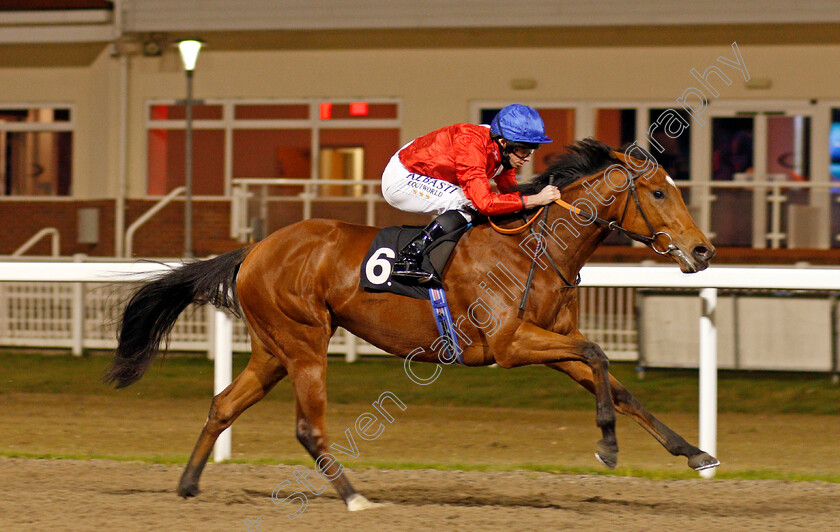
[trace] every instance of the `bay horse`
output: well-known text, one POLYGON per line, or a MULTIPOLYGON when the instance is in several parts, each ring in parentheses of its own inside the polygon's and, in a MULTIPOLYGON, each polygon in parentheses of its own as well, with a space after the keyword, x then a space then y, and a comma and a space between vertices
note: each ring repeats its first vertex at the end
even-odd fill
MULTIPOLYGON (((574 280, 589 257, 613 229, 623 233, 674 259, 686 274, 707 268, 715 248, 693 222, 674 182, 650 157, 619 152, 588 138, 568 147, 568 152, 521 190, 529 195, 551 183, 561 188, 565 206, 547 206, 528 234, 504 235, 488 224, 477 224, 461 238, 447 265, 443 282, 453 316, 470 316, 456 321, 465 366, 498 365, 505 369, 540 363, 568 375, 596 396, 596 424, 602 431, 595 456, 610 469, 617 465, 616 411, 631 417, 675 456, 684 456, 695 471, 720 465, 716 459, 688 442, 652 415, 610 374, 608 358, 599 346, 585 338, 578 327, 579 300, 574 280), (512 279, 493 290, 485 282, 500 263, 512 279), (517 292, 529 294, 522 311, 516 303, 517 292), (528 289, 522 290, 526 277, 531 277, 528 289)), ((118 346, 104 379, 121 389, 143 377, 182 311, 190 304, 210 303, 237 313, 240 309, 250 333, 252 353, 246 368, 211 403, 210 412, 176 490, 184 498, 197 495, 199 478, 219 434, 288 375, 296 398, 296 436, 351 511, 375 505, 356 491, 336 460, 318 460, 329 451, 325 428, 327 347, 338 326, 388 352, 411 361, 441 363, 438 330, 427 301, 359 288, 360 266, 378 229, 333 220, 313 219, 286 226, 254 245, 176 268, 139 287, 125 307, 118 330, 118 346)), ((532 211, 498 218, 497 227, 510 230, 538 216, 532 211)))

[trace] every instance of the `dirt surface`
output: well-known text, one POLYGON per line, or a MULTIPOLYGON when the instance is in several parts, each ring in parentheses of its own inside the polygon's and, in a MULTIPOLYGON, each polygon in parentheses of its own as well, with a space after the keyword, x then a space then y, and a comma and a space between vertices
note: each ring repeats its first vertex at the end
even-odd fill
MULTIPOLYGON (((705 480, 653 480, 636 478, 516 472, 401 471, 372 469, 350 472, 357 487, 383 506, 360 512, 348 512, 330 489, 317 496, 309 494, 307 508, 291 521, 285 516, 300 506, 275 506, 270 495, 277 485, 306 469, 302 466, 207 465, 203 493, 194 499, 183 501, 173 493, 181 468, 133 462, 17 459, 0 457, 0 527, 4 530, 261 530, 415 530, 425 528, 439 530, 595 530, 830 530, 840 522, 840 485, 820 482, 705 480)), ((285 496, 293 492, 291 486, 281 492, 285 496)))
MULTIPOLYGON (((355 437, 359 458, 342 460, 345 465, 434 464, 445 467, 511 467, 530 465, 551 469, 600 468, 593 455, 599 435, 593 411, 556 411, 515 409, 431 407, 407 403, 405 412, 392 407, 394 423, 385 422, 383 434, 372 442, 355 437)), ((209 407, 209 400, 182 399, 156 400, 128 396, 114 397, 29 393, 0 393, 0 452, 41 456, 138 458, 185 462, 200 432, 209 407)), ((836 416, 721 414, 718 419, 717 453, 723 473, 759 471, 789 475, 840 477, 840 424, 836 416)), ((311 459, 294 437, 294 404, 261 402, 243 414, 232 427, 233 459, 311 464, 311 459)), ((649 470, 673 475, 687 472, 686 458, 670 456, 650 435, 625 416, 618 416, 619 470, 649 470)), ((356 418, 366 412, 377 412, 369 405, 329 404, 327 415, 328 434, 333 442, 347 446, 345 431, 354 427, 356 418)), ((664 413, 658 417, 692 443, 698 443, 698 422, 696 414, 664 413)))
MULTIPOLYGON (((628 530, 830 530, 840 521, 840 483, 766 480, 659 480, 614 476, 555 474, 521 470, 533 466, 561 469, 599 468, 592 454, 599 435, 592 411, 547 411, 477 408, 438 408, 409 404, 405 411, 393 410, 394 420, 375 441, 356 440, 359 458, 340 457, 358 491, 384 506, 357 513, 347 512, 331 487, 315 496, 296 481, 296 475, 307 474, 315 492, 324 484, 314 474, 311 461, 294 437, 294 405, 261 402, 233 425, 233 459, 282 461, 306 465, 209 464, 202 477, 199 498, 183 501, 173 493, 183 466, 149 462, 185 461, 197 437, 210 400, 154 400, 131 396, 111 397, 29 393, 0 393, 0 453, 28 456, 113 457, 121 460, 55 460, 0 457, 0 530, 249 530, 264 532, 285 529, 310 530, 531 530, 535 529, 592 530, 599 526, 628 530), (278 501, 299 490, 309 495, 306 510, 293 520, 286 518, 298 505, 276 506, 271 494, 279 484, 278 501), (445 468, 488 468, 494 471, 392 470, 387 464, 432 464, 445 468)), ((835 416, 721 414, 717 442, 722 473, 759 471, 770 474, 840 476, 837 454, 840 426, 835 416)), ((618 417, 619 471, 643 470, 667 475, 688 472, 684 458, 671 457, 654 439, 627 418, 618 417)), ((343 435, 363 412, 374 412, 370 405, 329 405, 328 428, 333 442, 347 446, 343 435)), ((668 413, 659 417, 688 439, 697 442, 697 415, 668 413)))

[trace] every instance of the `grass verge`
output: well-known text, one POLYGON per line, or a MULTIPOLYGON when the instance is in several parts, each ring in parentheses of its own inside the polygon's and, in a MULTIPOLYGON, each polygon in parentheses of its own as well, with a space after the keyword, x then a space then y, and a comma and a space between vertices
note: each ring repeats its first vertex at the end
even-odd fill
MULTIPOLYGON (((391 391, 407 402, 432 406, 497 407, 535 409, 591 410, 594 406, 594 398, 565 375, 541 366, 505 370, 497 367, 475 368, 444 366, 437 380, 426 386, 417 385, 406 376, 402 361, 394 358, 366 358, 349 365, 338 357, 330 357, 327 381, 330 402, 334 404, 368 404, 383 391, 391 391)), ((79 358, 63 355, 24 354, 9 351, 0 353, 0 392, 49 393, 107 396, 129 395, 144 398, 200 398, 212 396, 213 363, 200 356, 172 356, 154 365, 141 381, 123 390, 115 391, 100 382, 101 376, 109 360, 107 356, 88 356, 79 358)), ((813 373, 721 371, 719 375, 718 408, 721 413, 840 415, 840 386, 833 384, 829 375, 813 373)), ((650 410, 656 412, 695 412, 698 404, 698 371, 689 369, 647 369, 645 380, 638 380, 634 363, 613 363, 610 370, 650 410)), ((293 398, 288 382, 283 382, 264 400, 291 402, 293 398)), ((434 368, 427 364, 416 364, 411 368, 419 376, 432 375, 434 368)), ((248 356, 234 356, 234 376, 245 367, 248 356)))
MULTIPOLYGON (((689 470, 678 472, 632 468, 618 468, 612 471, 594 467, 571 467, 555 464, 535 464, 529 463, 498 465, 484 464, 448 464, 417 462, 376 461, 355 461, 349 466, 353 469, 431 470, 448 471, 484 471, 488 472, 521 471, 529 471, 565 475, 593 475, 646 478, 656 480, 689 480, 698 478, 698 473, 689 470)), ((13 458, 55 460, 105 460, 183 466, 187 463, 187 456, 124 456, 7 452, 0 452, 0 457, 13 458)), ((717 471, 714 479, 725 480, 776 480, 794 482, 810 482, 817 481, 833 483, 840 483, 840 475, 804 474, 787 473, 765 470, 747 470, 743 471, 717 471)), ((269 459, 249 460, 236 459, 224 463, 252 465, 277 465, 314 467, 310 460, 287 460, 281 461, 269 459)))

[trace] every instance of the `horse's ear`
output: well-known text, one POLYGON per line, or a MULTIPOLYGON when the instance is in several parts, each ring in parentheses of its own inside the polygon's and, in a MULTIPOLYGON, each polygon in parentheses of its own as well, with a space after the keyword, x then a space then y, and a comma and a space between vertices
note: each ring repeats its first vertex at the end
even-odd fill
POLYGON ((620 161, 625 165, 629 164, 633 164, 628 161, 628 157, 622 152, 616 151, 614 150, 611 152, 614 158, 620 161))
POLYGON ((612 153, 627 166, 632 172, 637 173, 643 176, 647 179, 654 175, 659 168, 659 165, 655 158, 645 149, 635 142, 622 152, 615 151, 612 153), (627 154, 633 151, 638 151, 642 158, 627 154))

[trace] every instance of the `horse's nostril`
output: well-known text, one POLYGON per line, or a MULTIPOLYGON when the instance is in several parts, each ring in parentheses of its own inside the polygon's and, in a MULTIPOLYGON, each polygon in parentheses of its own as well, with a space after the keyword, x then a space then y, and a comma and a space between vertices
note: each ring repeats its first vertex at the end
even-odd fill
POLYGON ((697 245, 693 250, 693 254, 696 259, 701 260, 706 260, 710 259, 713 254, 712 250, 706 246, 702 245, 697 245))

